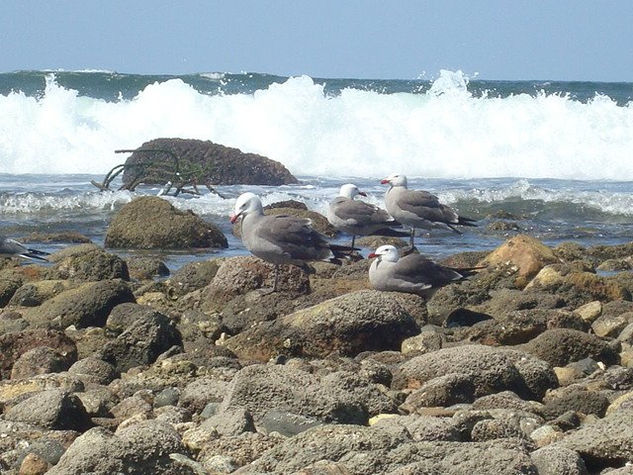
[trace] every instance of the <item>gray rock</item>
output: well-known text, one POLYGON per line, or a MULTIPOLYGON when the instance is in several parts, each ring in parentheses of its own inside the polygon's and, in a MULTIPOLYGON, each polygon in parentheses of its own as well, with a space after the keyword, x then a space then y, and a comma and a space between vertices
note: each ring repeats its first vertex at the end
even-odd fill
POLYGON ((180 397, 181 391, 176 387, 169 387, 164 389, 155 396, 154 401, 154 409, 159 408, 165 406, 176 406, 180 397))
POLYGON ((471 403, 475 398, 475 388, 471 376, 461 373, 451 373, 433 378, 424 383, 419 389, 414 390, 400 407, 407 412, 413 413, 421 408, 428 407, 435 407, 440 406, 445 407, 461 403, 471 403))
POLYGON ((266 412, 259 423, 259 428, 265 433, 276 432, 287 437, 291 437, 311 428, 323 424, 314 417, 308 417, 277 409, 266 412))
POLYGON ((400 372, 394 375, 393 388, 420 388, 425 382, 450 373, 467 375, 474 384, 476 397, 506 390, 511 390, 523 398, 540 400, 547 389, 557 387, 558 383, 552 368, 546 363, 521 351, 494 348, 481 345, 465 345, 456 347, 443 349, 413 358, 400 366, 400 372))
POLYGON ((117 419, 122 420, 139 415, 149 419, 153 414, 153 407, 151 401, 149 401, 141 395, 135 395, 124 399, 110 409, 110 413, 117 419))
POLYGON ((175 462, 169 455, 174 454, 188 455, 177 432, 168 424, 155 421, 144 421, 117 431, 113 434, 102 428, 93 428, 78 437, 60 459, 59 463, 47 473, 51 475, 60 475, 72 473, 93 473, 99 475, 107 475, 115 473, 146 473, 172 475, 197 473, 190 467, 175 462))
POLYGON ((568 363, 590 357, 608 364, 615 364, 619 359, 617 353, 608 344, 597 337, 580 331, 569 329, 550 329, 541 334, 521 347, 525 351, 547 362, 553 366, 564 366, 568 363))
POLYGON ((24 352, 14 363, 11 373, 11 378, 14 379, 26 378, 40 374, 61 372, 67 370, 76 359, 76 352, 61 352, 47 346, 40 346, 24 352))
POLYGON ((239 356, 265 361, 278 354, 286 354, 317 357, 322 357, 335 352, 342 355, 352 356, 364 351, 398 350, 403 340, 418 333, 419 327, 413 318, 402 306, 392 293, 364 290, 347 294, 279 318, 272 322, 266 322, 245 331, 227 341, 227 346, 239 356))
POLYGON ((60 430, 68 429, 85 430, 90 424, 85 410, 79 398, 62 390, 52 389, 33 394, 27 399, 12 406, 5 412, 4 416, 7 421, 23 422, 46 428, 60 430))
POLYGON ((589 475, 584 462, 577 452, 563 447, 555 446, 546 446, 535 451, 530 454, 531 459, 537 468, 539 475, 589 475))
POLYGON ((255 427, 252 415, 245 407, 229 406, 208 418, 202 423, 201 428, 209 431, 214 430, 220 434, 226 436, 236 436, 244 432, 255 432, 255 427))
POLYGON ((525 437, 518 423, 511 419, 506 420, 496 419, 485 419, 476 423, 471 434, 471 440, 474 442, 480 442, 504 438, 520 438, 525 437))
POLYGON ((239 473, 249 474, 260 473, 294 473, 328 462, 334 463, 336 469, 333 473, 367 474, 409 474, 420 473, 457 475, 466 473, 487 474, 536 474, 536 468, 530 460, 526 450, 511 439, 483 443, 443 441, 414 441, 406 429, 394 427, 368 427, 343 425, 324 425, 305 431, 275 446, 249 465, 241 468, 239 473))
POLYGON ((106 344, 102 352, 102 358, 113 364, 118 372, 124 372, 136 366, 152 364, 164 352, 175 346, 182 347, 182 340, 180 334, 171 320, 159 312, 149 310, 140 306, 133 307, 127 306, 130 312, 126 313, 126 317, 120 320, 112 316, 108 320, 107 327, 113 329, 120 329, 123 325, 114 322, 129 322, 121 333, 112 341, 106 344))
POLYGON ((92 357, 88 357, 80 360, 73 364, 68 371, 71 374, 75 375, 83 381, 86 382, 104 385, 108 384, 114 380, 116 376, 116 371, 113 365, 100 359, 92 357))
POLYGON ((545 401, 545 405, 543 409, 543 413, 547 420, 556 418, 569 411, 573 411, 587 415, 592 414, 600 417, 604 416, 610 403, 608 398, 599 392, 583 390, 571 390, 560 393, 549 394, 545 401))
POLYGON ((633 439, 631 435, 631 428, 633 424, 633 410, 618 410, 602 419, 598 419, 590 423, 586 423, 576 430, 570 433, 556 445, 577 451, 586 463, 588 471, 595 472, 606 467, 621 467, 625 461, 633 459, 633 439))
POLYGON ((396 412, 395 402, 389 398, 379 386, 361 379, 357 374, 343 371, 328 374, 322 378, 294 369, 279 365, 252 365, 244 368, 238 372, 230 383, 229 390, 221 405, 220 411, 233 406, 245 406, 251 412, 257 425, 265 414, 274 409, 285 411, 326 422, 366 424, 369 418, 379 413, 396 412))
POLYGON ((199 412, 203 410, 208 403, 220 403, 228 393, 228 383, 222 380, 206 377, 200 377, 191 382, 184 387, 180 396, 179 405, 188 408, 193 412, 199 412))

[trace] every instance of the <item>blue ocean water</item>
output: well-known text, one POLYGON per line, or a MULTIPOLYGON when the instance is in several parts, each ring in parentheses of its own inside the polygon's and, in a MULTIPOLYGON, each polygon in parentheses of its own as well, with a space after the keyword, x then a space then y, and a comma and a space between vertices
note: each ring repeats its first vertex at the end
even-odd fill
MULTIPOLYGON (((290 198, 302 200, 312 209, 323 212, 341 184, 352 181, 369 193, 368 201, 381 205, 384 191, 378 179, 395 172, 409 174, 411 186, 431 190, 462 213, 482 220, 481 225, 459 236, 439 230, 421 238, 426 253, 436 257, 464 250, 489 249, 499 244, 508 233, 486 230, 499 209, 513 214, 520 229, 553 244, 568 239, 587 245, 630 241, 633 236, 633 160, 633 83, 606 83, 535 81, 485 81, 465 77, 460 71, 442 71, 435 79, 401 80, 327 79, 251 74, 205 73, 182 76, 149 76, 97 71, 25 71, 0 74, 0 233, 18 237, 34 230, 78 230, 101 244, 111 215, 135 195, 127 192, 101 193, 89 183, 92 178, 100 181, 108 170, 125 159, 113 150, 138 147, 144 142, 161 136, 203 139, 264 155, 284 164, 303 184, 283 187, 220 187, 227 200, 211 195, 186 199, 171 199, 179 208, 190 209, 215 222, 230 234, 227 218, 236 195, 247 190, 261 194, 265 203, 290 198)), ((211 253, 191 254, 187 253, 164 256, 174 266, 211 253)), ((228 254, 245 253, 240 242, 231 237, 228 254)), ((158 190, 147 186, 135 194, 155 194, 158 190)))

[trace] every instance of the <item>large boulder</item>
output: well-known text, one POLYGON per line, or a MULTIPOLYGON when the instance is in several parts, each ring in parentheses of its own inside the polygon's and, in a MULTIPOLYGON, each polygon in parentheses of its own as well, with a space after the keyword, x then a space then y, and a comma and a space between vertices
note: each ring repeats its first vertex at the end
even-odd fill
POLYGON ((320 377, 286 365, 256 365, 246 366, 236 374, 226 390, 226 394, 219 408, 220 414, 230 408, 246 408, 258 424, 265 420, 271 411, 284 411, 289 414, 293 414, 324 422, 367 424, 369 417, 382 413, 396 413, 397 407, 384 391, 384 387, 371 382, 360 374, 344 371, 337 371, 320 377))
POLYGON ((177 209, 167 201, 158 197, 145 196, 138 198, 127 204, 114 216, 107 231, 105 241, 106 248, 162 249, 215 248, 224 248, 228 246, 226 238, 217 226, 204 220, 190 211, 181 211, 177 209))
POLYGON ((504 243, 481 260, 477 265, 484 266, 506 265, 509 263, 517 268, 517 276, 516 280, 517 286, 522 287, 526 285, 544 266, 559 262, 552 250, 536 239, 527 235, 517 235, 504 243))
POLYGON ((73 246, 54 253, 49 260, 55 264, 47 273, 47 277, 52 280, 59 279, 67 279, 83 281, 96 281, 108 279, 119 279, 129 280, 129 274, 126 262, 118 256, 107 252, 93 244, 82 244, 77 246, 73 246))
POLYGON ((77 348, 73 340, 62 332, 56 330, 34 329, 29 329, 19 332, 11 332, 0 336, 0 379, 4 379, 9 377, 13 366, 15 362, 21 355, 39 347, 46 346, 55 350, 66 357, 71 364, 77 359, 77 348))
POLYGON ((188 453, 178 433, 168 424, 156 421, 144 421, 122 429, 120 428, 113 434, 103 428, 97 427, 89 430, 76 439, 53 468, 47 473, 54 475, 77 473, 89 473, 103 475, 117 473, 174 474, 199 474, 186 463, 179 462, 188 460, 188 453))
POLYGON ((91 326, 103 326, 111 310, 117 305, 124 302, 134 302, 134 297, 127 283, 119 279, 85 283, 76 288, 64 291, 37 307, 28 308, 23 317, 33 326, 64 329, 72 324, 79 328, 91 326))
POLYGON ((403 340, 420 332, 419 327, 415 320, 393 294, 371 290, 362 290, 341 296, 278 318, 271 322, 263 322, 246 330, 227 341, 227 346, 239 356, 265 361, 277 354, 285 353, 296 355, 314 357, 323 357, 335 352, 342 355, 353 356, 364 351, 399 350, 403 340))
MULTIPOLYGON (((172 138, 158 138, 142 144, 139 149, 167 150, 178 157, 180 173, 186 178, 195 178, 196 183, 205 183, 217 185, 249 184, 254 185, 281 185, 298 183, 298 181, 281 163, 257 154, 243 152, 238 149, 203 140, 172 138)), ((135 152, 125 161, 126 167, 123 176, 124 185, 136 180, 148 184, 163 184, 173 179, 175 170, 173 156, 167 153, 156 152, 152 153, 135 152), (143 167, 143 164, 151 163, 151 167, 143 167)))
POLYGON ((633 411, 627 409, 614 412, 603 419, 599 419, 583 425, 577 430, 571 433, 556 445, 561 446, 578 452, 592 473, 597 473, 605 467, 619 467, 633 459, 633 439, 631 435, 631 427, 633 423, 633 411))
POLYGON ((115 340, 107 343, 102 352, 102 358, 114 365, 118 372, 124 372, 135 366, 148 365, 152 363, 164 352, 175 346, 182 347, 182 339, 180 333, 170 319, 164 315, 148 307, 130 303, 118 306, 112 311, 106 323, 106 328, 113 333, 119 333, 115 340))
POLYGON ((393 387, 398 388, 406 388, 415 389, 423 387, 427 382, 453 374, 465 376, 474 385, 474 396, 478 397, 508 390, 513 391, 524 399, 541 400, 547 389, 558 387, 558 381, 552 368, 545 362, 525 352, 515 350, 496 348, 480 345, 464 345, 439 350, 412 358, 401 365, 399 372, 394 375, 393 387))
POLYGON ((78 397, 63 390, 57 389, 51 389, 35 393, 26 399, 10 407, 4 414, 5 420, 28 423, 45 428, 61 430, 65 429, 84 430, 90 425, 85 409, 78 397))

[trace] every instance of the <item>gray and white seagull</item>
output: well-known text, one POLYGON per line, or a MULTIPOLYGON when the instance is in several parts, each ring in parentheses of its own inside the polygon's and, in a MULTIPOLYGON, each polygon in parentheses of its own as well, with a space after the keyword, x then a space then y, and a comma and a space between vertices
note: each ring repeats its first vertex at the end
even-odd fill
POLYGON ((277 291, 279 265, 291 264, 304 268, 308 261, 321 261, 338 262, 339 258, 345 257, 352 249, 346 246, 340 246, 329 243, 326 238, 311 227, 311 220, 288 215, 264 215, 261 199, 255 194, 248 192, 239 196, 234 207, 234 213, 230 219, 233 224, 241 217, 241 239, 247 249, 255 256, 275 265, 275 277, 272 291, 277 291))
POLYGON ((468 226, 476 226, 475 220, 458 215, 453 209, 439 202, 438 197, 427 191, 419 190, 408 190, 407 185, 407 178, 403 175, 394 174, 381 180, 381 184, 389 184, 390 186, 385 195, 385 206, 390 215, 397 221, 411 227, 410 246, 414 247, 413 241, 416 228, 428 229, 439 225, 443 225, 457 233, 462 233, 453 226, 457 225, 468 226))
POLYGON ((387 212, 374 205, 355 199, 356 196, 367 196, 365 192, 360 191, 356 185, 349 183, 341 186, 338 196, 329 203, 327 216, 328 221, 338 230, 352 235, 351 247, 354 247, 356 235, 408 236, 407 232, 394 230, 389 226, 401 226, 387 212))
POLYGON ((46 261, 48 260, 44 257, 50 254, 44 251, 28 248, 19 242, 15 240, 2 236, 0 236, 0 257, 19 257, 39 261, 46 261))
POLYGON ((458 269, 440 265, 417 253, 411 253, 400 257, 396 248, 391 245, 384 245, 379 247, 373 252, 369 254, 368 258, 376 258, 372 263, 369 270, 369 278, 372 288, 383 291, 392 291, 417 294, 428 299, 440 288, 452 282, 458 281, 473 274, 475 270, 481 269, 481 267, 458 269))

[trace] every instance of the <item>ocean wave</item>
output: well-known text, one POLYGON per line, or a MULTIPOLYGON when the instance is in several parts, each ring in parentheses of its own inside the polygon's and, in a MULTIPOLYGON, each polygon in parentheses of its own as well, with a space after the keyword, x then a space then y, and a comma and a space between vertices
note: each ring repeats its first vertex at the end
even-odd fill
POLYGON ((586 103, 574 100, 569 94, 518 94, 502 97, 471 95, 467 78, 459 72, 443 71, 426 93, 384 93, 350 87, 341 89, 340 94, 328 95, 324 86, 305 76, 281 80, 251 94, 206 94, 180 79, 159 80, 143 88, 132 98, 113 102, 80 95, 76 90, 60 86, 53 75, 48 75, 44 92, 36 97, 16 91, 0 96, 0 173, 104 173, 124 159, 114 154, 114 149, 135 148, 156 137, 178 137, 208 140, 264 155, 285 164, 294 174, 336 176, 380 176, 403 171, 412 175, 443 178, 513 177, 614 180, 633 180, 633 166, 629 156, 633 146, 633 107, 630 102, 622 107, 606 95, 597 94, 586 103))

